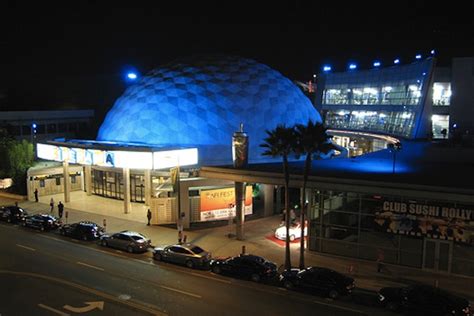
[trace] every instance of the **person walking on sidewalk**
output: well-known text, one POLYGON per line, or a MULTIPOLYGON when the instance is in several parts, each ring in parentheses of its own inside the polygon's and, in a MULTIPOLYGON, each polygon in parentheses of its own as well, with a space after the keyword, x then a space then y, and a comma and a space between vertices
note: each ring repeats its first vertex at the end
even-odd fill
POLYGON ((150 222, 152 217, 152 214, 150 209, 148 209, 147 213, 147 217, 148 221, 147 226, 150 226, 150 222))
POLYGON ((61 201, 59 201, 58 206, 58 214, 60 219, 62 219, 64 208, 64 203, 63 205, 61 201))
POLYGON ((36 187, 34 193, 35 198, 35 202, 39 202, 38 193, 38 191, 36 187))
POLYGON ((50 212, 52 213, 54 209, 54 200, 51 196, 50 203, 50 212))

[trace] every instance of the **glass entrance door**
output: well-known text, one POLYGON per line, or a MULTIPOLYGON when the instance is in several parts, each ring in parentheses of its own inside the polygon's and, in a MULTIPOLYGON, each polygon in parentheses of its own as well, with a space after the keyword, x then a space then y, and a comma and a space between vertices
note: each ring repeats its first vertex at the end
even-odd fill
POLYGON ((429 239, 424 239, 423 269, 433 270, 439 272, 445 272, 449 273, 451 269, 452 249, 452 242, 448 241, 429 239))

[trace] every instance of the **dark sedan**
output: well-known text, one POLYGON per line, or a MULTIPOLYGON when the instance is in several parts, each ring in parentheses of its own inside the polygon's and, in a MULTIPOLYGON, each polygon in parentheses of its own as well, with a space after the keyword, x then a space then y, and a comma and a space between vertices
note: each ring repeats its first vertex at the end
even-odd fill
POLYGON ((211 258, 211 254, 198 246, 190 243, 184 244, 177 244, 164 247, 156 247, 153 252, 153 256, 155 260, 169 262, 179 264, 183 264, 190 268, 207 266, 211 258))
POLYGON ((405 287, 386 287, 379 290, 378 299, 380 304, 393 311, 403 311, 414 312, 421 315, 460 315, 465 316, 470 315, 470 308, 468 300, 435 287, 424 285, 416 285, 405 287))
POLYGON ((299 269, 293 269, 283 272, 280 277, 280 281, 283 286, 288 289, 299 289, 314 293, 326 295, 333 299, 337 298, 341 295, 346 295, 350 294, 355 286, 353 279, 335 271, 330 269, 317 267, 310 267, 301 270, 299 269))
POLYGON ((248 278, 255 282, 259 282, 262 280, 267 280, 277 276, 277 267, 275 263, 268 261, 262 257, 253 255, 239 255, 239 256, 222 259, 215 259, 211 261, 211 268, 214 273, 219 274, 227 274, 243 278, 248 278))
POLYGON ((60 223, 59 222, 58 218, 48 214, 37 214, 35 215, 27 216, 23 222, 22 223, 23 226, 33 228, 41 230, 39 231, 53 230, 58 228, 60 223))
POLYGON ((9 223, 19 223, 23 222, 25 218, 28 214, 25 210, 17 206, 2 206, 4 207, 0 207, 0 219, 5 221, 9 223))
POLYGON ((100 237, 101 241, 101 245, 124 250, 131 253, 136 252, 146 252, 151 245, 151 240, 145 236, 139 233, 131 231, 122 231, 117 233, 110 235, 105 234, 100 237))
POLYGON ((71 224, 67 224, 60 227, 60 233, 65 236, 69 236, 78 239, 84 240, 84 241, 97 239, 105 233, 104 229, 96 223, 87 221, 82 221, 80 222, 71 224))

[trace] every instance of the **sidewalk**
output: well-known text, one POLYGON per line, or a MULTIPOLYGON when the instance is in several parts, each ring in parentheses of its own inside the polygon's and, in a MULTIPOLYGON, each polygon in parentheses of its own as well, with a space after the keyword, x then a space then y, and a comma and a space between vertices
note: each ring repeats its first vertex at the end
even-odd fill
MULTIPOLYGON (((377 272, 376 263, 358 259, 324 255, 314 252, 306 251, 305 258, 306 266, 319 266, 328 267, 344 274, 352 276, 355 280, 357 287, 374 291, 387 286, 401 286, 416 283, 434 285, 438 282, 439 287, 460 295, 474 302, 474 288, 472 284, 474 278, 454 275, 446 275, 427 272, 419 269, 390 265, 386 265, 386 269, 381 273, 377 272)), ((225 226, 188 231, 184 233, 187 237, 187 241, 194 243, 211 252, 213 257, 225 257, 237 255, 242 251, 242 246, 246 247, 246 252, 262 256, 276 263, 278 267, 284 263, 285 247, 267 239, 264 237, 272 234, 280 222, 280 216, 274 216, 245 222, 246 241, 240 241, 228 237, 228 233, 235 233, 235 227, 225 226)), ((123 202, 92 196, 88 201, 77 199, 70 203, 65 203, 68 214, 67 222, 72 223, 82 220, 89 220, 97 223, 102 226, 105 218, 107 232, 111 233, 123 230, 131 230, 140 232, 152 239, 152 245, 159 246, 177 243, 177 229, 160 226, 146 226, 146 208, 143 204, 133 203, 131 214, 121 214, 118 210, 110 211, 110 207, 121 207, 123 202), (93 213, 83 210, 90 210, 94 207, 93 213), (97 204, 97 199, 103 202, 97 204)), ((39 203, 27 201, 20 201, 19 205, 31 213, 45 212, 49 213, 49 197, 43 197, 39 203)), ((299 260, 299 243, 291 243, 292 266, 298 266, 299 260)), ((4 200, 0 199, 0 204, 14 204, 4 200)), ((57 215, 57 207, 55 206, 54 215, 57 215)), ((60 200, 55 198, 55 205, 60 200)), ((64 216, 62 222, 66 222, 64 216)))

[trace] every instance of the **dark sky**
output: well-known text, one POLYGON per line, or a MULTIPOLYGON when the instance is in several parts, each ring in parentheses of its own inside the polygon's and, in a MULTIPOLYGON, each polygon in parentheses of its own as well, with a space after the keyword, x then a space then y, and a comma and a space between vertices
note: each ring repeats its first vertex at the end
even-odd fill
POLYGON ((452 57, 474 56, 474 14, 473 1, 457 1, 443 2, 441 6, 432 1, 351 2, 330 0, 324 1, 175 1, 67 1, 53 5, 51 1, 37 1, 33 2, 9 1, 0 5, 2 35, 0 39, 2 77, 0 81, 1 109, 109 108, 124 89, 123 73, 129 65, 143 73, 181 56, 210 53, 227 53, 255 59, 276 69, 293 80, 309 80, 314 72, 318 72, 322 64, 328 62, 337 70, 344 70, 349 60, 357 61, 362 69, 368 67, 373 59, 379 59, 388 64, 396 57, 409 62, 417 52, 426 53, 435 47, 439 63, 448 65, 452 57))

